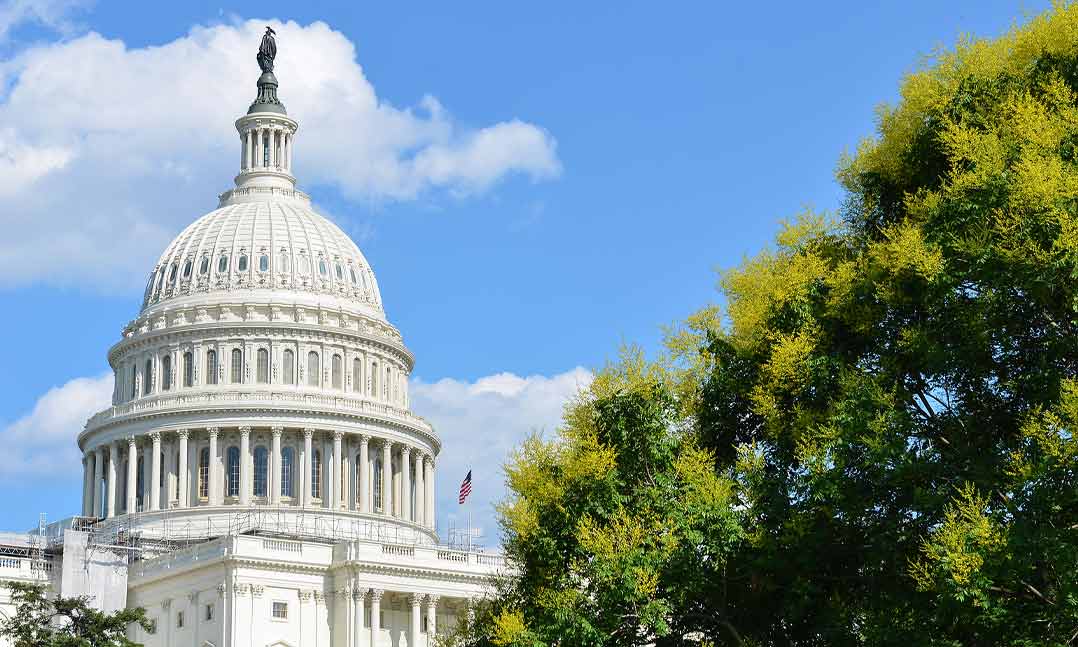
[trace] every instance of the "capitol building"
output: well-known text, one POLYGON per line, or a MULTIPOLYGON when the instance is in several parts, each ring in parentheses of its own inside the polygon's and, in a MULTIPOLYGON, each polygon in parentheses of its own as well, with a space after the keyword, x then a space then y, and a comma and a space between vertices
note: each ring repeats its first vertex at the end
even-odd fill
MULTIPOLYGON (((111 406, 91 417, 76 440, 83 456, 82 514, 26 534, 0 534, 0 579, 45 582, 59 596, 88 595, 97 608, 144 607, 154 626, 150 633, 132 627, 130 638, 149 647, 412 647, 433 644, 435 634, 453 627, 505 568, 501 555, 449 544, 436 533, 434 485, 441 443, 432 425, 410 411, 408 385, 415 358, 387 317, 375 275, 360 249, 340 228, 313 210, 308 196, 296 188, 292 158, 300 129, 279 98, 273 68, 276 45, 269 31, 260 48, 257 98, 237 122, 239 171, 216 209, 194 221, 170 243, 149 273, 141 310, 106 356, 116 378, 111 406)), ((5 592, 0 594, 0 613, 11 613, 5 592)))

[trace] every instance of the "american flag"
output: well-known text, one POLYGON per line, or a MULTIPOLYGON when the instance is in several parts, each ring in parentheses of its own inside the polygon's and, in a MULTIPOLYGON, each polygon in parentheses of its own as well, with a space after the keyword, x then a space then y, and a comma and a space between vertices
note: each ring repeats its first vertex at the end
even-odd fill
POLYGON ((458 504, 463 505, 467 497, 471 492, 472 471, 469 471, 461 484, 459 494, 458 504))

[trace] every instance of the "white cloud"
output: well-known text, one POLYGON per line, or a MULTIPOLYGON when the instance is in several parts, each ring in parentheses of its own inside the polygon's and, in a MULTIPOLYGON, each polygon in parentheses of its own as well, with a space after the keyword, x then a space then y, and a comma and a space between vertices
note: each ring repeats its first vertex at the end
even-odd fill
POLYGON ((23 23, 35 23, 61 33, 66 33, 75 28, 71 18, 72 14, 89 3, 84 0, 10 0, 0 4, 0 42, 5 41, 15 27, 23 23))
MULTIPOLYGON (((215 194, 229 188, 239 160, 239 140, 232 123, 253 101, 258 70, 253 58, 266 21, 251 20, 243 23, 194 28, 186 35, 158 46, 138 48, 92 33, 65 41, 30 47, 0 64, 0 215, 6 226, 0 245, 0 286, 38 282, 90 285, 106 289, 129 289, 140 284, 157 256, 177 231, 216 205, 215 194)), ((300 124, 295 156, 296 170, 302 184, 335 186, 348 197, 369 200, 407 200, 435 190, 459 196, 484 191, 514 173, 537 181, 559 175, 555 140, 543 128, 515 119, 471 129, 456 123, 436 99, 426 96, 413 108, 397 108, 379 97, 356 59, 354 43, 322 22, 305 25, 268 21, 278 33, 279 52, 276 68, 282 101, 300 124)))
POLYGON ((5 460, 0 462, 0 478, 54 478, 60 475, 81 474, 81 459, 76 442, 76 437, 92 414, 107 407, 110 403, 113 386, 112 373, 96 377, 82 377, 73 379, 61 386, 52 388, 39 398, 30 412, 2 429, 0 433, 0 442, 5 448, 5 460))
POLYGON ((457 494, 461 481, 470 469, 473 473, 473 493, 469 499, 473 512, 473 524, 484 529, 486 546, 497 546, 500 536, 493 506, 506 497, 503 466, 510 454, 531 433, 537 430, 551 436, 560 424, 565 402, 591 382, 592 374, 581 367, 549 377, 538 375, 522 377, 507 372, 480 378, 473 382, 445 379, 432 383, 414 381, 411 387, 411 402, 415 412, 426 417, 442 440, 443 449, 437 463, 436 493, 439 532, 443 532, 451 519, 460 527, 467 527, 467 516, 457 504, 457 494))

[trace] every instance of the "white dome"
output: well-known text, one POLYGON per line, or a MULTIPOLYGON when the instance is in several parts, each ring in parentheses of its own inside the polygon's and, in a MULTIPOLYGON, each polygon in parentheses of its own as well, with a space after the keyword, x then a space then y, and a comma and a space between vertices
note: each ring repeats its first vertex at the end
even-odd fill
POLYGON ((285 300, 347 310, 385 321, 385 316, 374 274, 359 248, 339 227, 312 209, 306 196, 299 191, 253 187, 233 189, 222 196, 222 206, 195 221, 176 237, 160 257, 148 280, 142 313, 196 302, 204 303, 263 295, 277 301, 285 300))

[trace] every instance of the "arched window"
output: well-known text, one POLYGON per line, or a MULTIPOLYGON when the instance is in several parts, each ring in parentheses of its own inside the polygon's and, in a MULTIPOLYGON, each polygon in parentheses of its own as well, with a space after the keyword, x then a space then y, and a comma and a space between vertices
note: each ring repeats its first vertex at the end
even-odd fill
POLYGON ((382 475, 383 465, 380 457, 376 457, 373 462, 372 477, 372 491, 374 503, 374 512, 383 512, 383 508, 382 504, 383 500, 382 484, 383 480, 382 475))
POLYGON ((377 398, 379 395, 379 365, 376 361, 371 363, 371 370, 370 374, 371 378, 371 396, 377 398))
POLYGON ((184 279, 189 279, 191 274, 192 268, 192 260, 188 260, 184 263, 182 275, 184 279))
POLYGON ((280 492, 281 496, 290 498, 294 496, 293 491, 294 453, 294 448, 285 446, 282 450, 281 457, 281 477, 280 492))
POLYGON ((168 283, 174 283, 177 273, 178 265, 174 263, 171 265, 168 277, 168 283))
POLYGON ((320 370, 318 353, 314 351, 310 351, 308 354, 307 367, 307 382, 309 386, 319 386, 320 382, 320 370))
POLYGON ((291 385, 295 383, 294 374, 294 354, 292 350, 286 349, 283 354, 283 364, 282 369, 283 383, 291 385))
POLYGON ((337 280, 343 280, 343 271, 341 266, 338 262, 335 266, 335 271, 337 280))
POLYGON ((324 278, 328 272, 326 263, 324 259, 320 259, 318 265, 320 276, 321 274, 324 278))
POLYGON ((261 348, 257 352, 257 361, 256 359, 257 369, 256 374, 257 382, 263 384, 268 383, 269 379, 269 354, 267 349, 261 348))
POLYGON ((279 254, 279 264, 278 271, 283 272, 288 272, 289 268, 289 257, 287 252, 283 251, 279 254))
POLYGON ((152 392, 152 388, 154 379, 154 365, 152 359, 147 359, 145 363, 143 378, 143 395, 148 395, 152 392))
POLYGON ((133 400, 137 395, 137 365, 132 364, 131 368, 130 377, 130 396, 133 400))
POLYGON ((206 384, 214 385, 217 384, 218 376, 218 368, 217 355, 215 350, 208 350, 206 356, 206 384))
POLYGON ((171 355, 167 354, 162 357, 162 388, 166 391, 171 389, 172 384, 171 355))
POLYGON ((267 254, 262 254, 259 258, 259 271, 264 272, 268 271, 269 267, 269 258, 267 254))
POLYGON ((351 281, 353 285, 357 284, 358 282, 355 270, 353 267, 350 267, 350 273, 351 281))
POLYGON ((201 498, 208 498, 209 494, 209 485, 208 481, 209 469, 209 447, 202 447, 199 453, 198 470, 198 496, 201 498))
POLYGON ((231 355, 231 383, 243 383, 243 355, 242 350, 237 348, 232 350, 231 355))
POLYGON ((353 359, 352 376, 352 390, 355 392, 360 392, 362 383, 362 363, 361 358, 357 357, 353 359))
POLYGON ((231 446, 227 449, 226 456, 226 496, 233 497, 239 496, 240 486, 240 449, 235 446, 231 446))
POLYGON ((220 274, 226 273, 228 271, 229 261, 229 257, 226 255, 221 255, 218 262, 217 272, 220 274))
POLYGON ((313 459, 311 465, 311 496, 314 498, 321 498, 322 464, 322 459, 320 450, 313 450, 313 459))
POLYGON ((267 449, 263 446, 257 446, 254 452, 254 495, 258 497, 263 497, 267 496, 267 474, 268 454, 267 449))
POLYGON ((209 270, 209 257, 203 257, 200 264, 199 274, 203 275, 207 274, 209 270))
POLYGON ((189 387, 193 386, 193 377, 194 365, 193 354, 190 350, 183 353, 183 387, 189 387))
POLYGON ((331 365, 332 385, 334 389, 343 389, 343 376, 342 378, 343 366, 342 357, 338 354, 334 354, 332 358, 331 365))
POLYGON ((243 272, 247 271, 248 267, 248 258, 246 254, 242 254, 239 258, 237 267, 239 272, 243 272))

